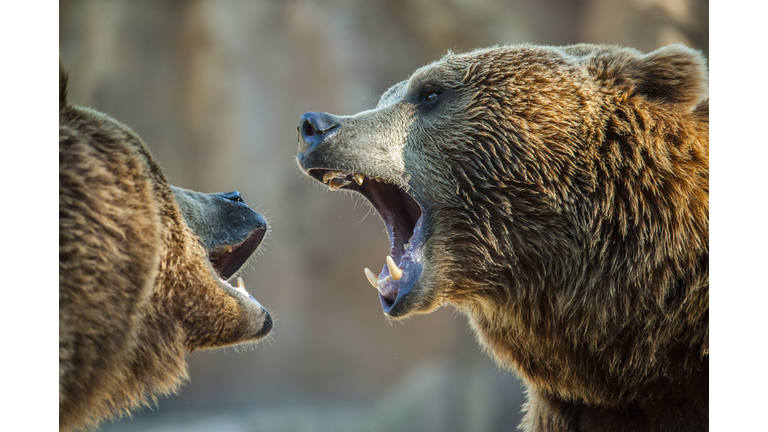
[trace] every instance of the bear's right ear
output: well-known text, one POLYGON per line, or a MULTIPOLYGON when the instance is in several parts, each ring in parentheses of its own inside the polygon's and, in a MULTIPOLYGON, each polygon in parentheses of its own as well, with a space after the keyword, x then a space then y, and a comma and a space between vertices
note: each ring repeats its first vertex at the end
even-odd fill
POLYGON ((68 77, 67 73, 63 67, 63 65, 60 60, 60 92, 59 103, 60 111, 67 106, 67 93, 68 77))
POLYGON ((640 96, 649 100, 661 102, 672 106, 676 109, 686 112, 692 111, 697 105, 708 97, 708 75, 705 58, 702 53, 680 44, 672 44, 645 55, 634 49, 612 46, 580 44, 564 47, 566 53, 579 59, 596 79, 615 89, 622 89, 627 97, 640 96))
POLYGON ((700 102, 708 97, 708 74, 706 66, 706 60, 701 52, 692 49, 680 44, 672 44, 642 56, 626 71, 632 86, 631 95, 641 95, 651 100, 657 100, 672 105, 685 112, 693 110, 700 102))

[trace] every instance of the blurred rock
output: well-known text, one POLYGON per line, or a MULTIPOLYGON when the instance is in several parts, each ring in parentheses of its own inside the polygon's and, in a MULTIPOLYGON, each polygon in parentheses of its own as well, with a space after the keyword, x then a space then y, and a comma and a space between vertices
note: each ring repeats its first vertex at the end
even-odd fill
POLYGON ((617 43, 648 51, 670 42, 681 41, 708 53, 708 2, 699 0, 427 0, 413 1, 287 0, 231 1, 61 0, 60 5, 60 57, 70 72, 70 100, 111 114, 140 133, 175 185, 206 192, 240 191, 249 205, 265 212, 273 229, 265 252, 245 276, 246 286, 276 318, 271 340, 247 351, 195 352, 189 356, 191 381, 178 396, 160 399, 158 407, 101 430, 266 430, 270 431, 371 430, 514 430, 523 400, 516 379, 501 372, 479 348, 465 318, 449 307, 399 323, 387 323, 375 292, 363 276, 363 268, 381 265, 389 250, 381 219, 359 198, 329 191, 303 177, 295 165, 298 119, 307 110, 349 114, 374 107, 382 92, 426 63, 438 59, 449 50, 460 51, 488 45, 526 42, 556 45, 580 42, 617 43))

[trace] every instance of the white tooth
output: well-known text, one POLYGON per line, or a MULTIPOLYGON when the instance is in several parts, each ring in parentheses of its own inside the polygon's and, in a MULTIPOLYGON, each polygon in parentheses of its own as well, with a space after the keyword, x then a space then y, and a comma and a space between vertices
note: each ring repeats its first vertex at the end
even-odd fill
POLYGON ((362 185, 363 181, 365 177, 363 174, 355 173, 353 176, 358 185, 362 185))
POLYGON ((402 278, 403 274, 402 270, 398 268, 393 259, 391 256, 387 256, 386 261, 390 274, 394 280, 398 280, 402 278))
POLYGON ((374 180, 378 182, 380 182, 383 180, 379 177, 374 177, 374 180))
POLYGON ((237 287, 240 288, 245 288, 244 282, 242 277, 238 277, 237 282, 237 287))
POLYGON ((365 267, 364 271, 366 276, 368 280, 374 287, 378 289, 378 285, 377 282, 378 278, 377 277, 372 271, 365 267))
POLYGON ((330 180, 328 183, 329 189, 333 191, 337 190, 342 186, 345 184, 340 181, 334 180, 330 180))

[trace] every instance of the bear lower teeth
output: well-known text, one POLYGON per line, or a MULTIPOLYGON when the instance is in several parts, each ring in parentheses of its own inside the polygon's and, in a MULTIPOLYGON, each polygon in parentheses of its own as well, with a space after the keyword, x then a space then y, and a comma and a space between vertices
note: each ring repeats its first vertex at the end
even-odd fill
POLYGON ((393 280, 398 280, 402 278, 403 274, 403 270, 399 269, 398 267, 391 256, 387 256, 386 258, 386 262, 391 276, 393 280))
POLYGON ((377 282, 378 278, 377 277, 370 269, 366 268, 365 267, 364 272, 369 282, 373 286, 378 289, 378 285, 377 282))

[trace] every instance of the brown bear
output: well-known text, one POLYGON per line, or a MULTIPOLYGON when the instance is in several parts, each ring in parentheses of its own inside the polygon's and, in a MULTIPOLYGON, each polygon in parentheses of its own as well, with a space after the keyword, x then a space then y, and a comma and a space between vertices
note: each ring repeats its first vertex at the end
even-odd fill
POLYGON ((676 43, 647 54, 628 48, 582 44, 558 48, 525 44, 447 54, 386 91, 376 108, 349 117, 310 112, 299 121, 299 164, 306 174, 333 189, 351 190, 364 195, 381 216, 390 238, 391 254, 379 275, 365 268, 369 281, 377 288, 385 314, 394 318, 429 312, 446 303, 467 315, 481 345, 504 367, 516 372, 528 387, 523 429, 530 431, 660 431, 707 430, 708 419, 708 74, 703 54, 676 43))
POLYGON ((195 349, 218 347, 263 339, 271 330, 273 322, 268 312, 245 291, 240 277, 235 288, 229 282, 256 251, 268 230, 265 219, 246 205, 239 193, 205 194, 171 187, 141 139, 128 127, 100 112, 67 103, 67 75, 60 65, 59 220, 59 366, 59 415, 60 431, 95 427, 103 418, 119 416, 162 395, 174 392, 187 377, 185 355, 195 349))

